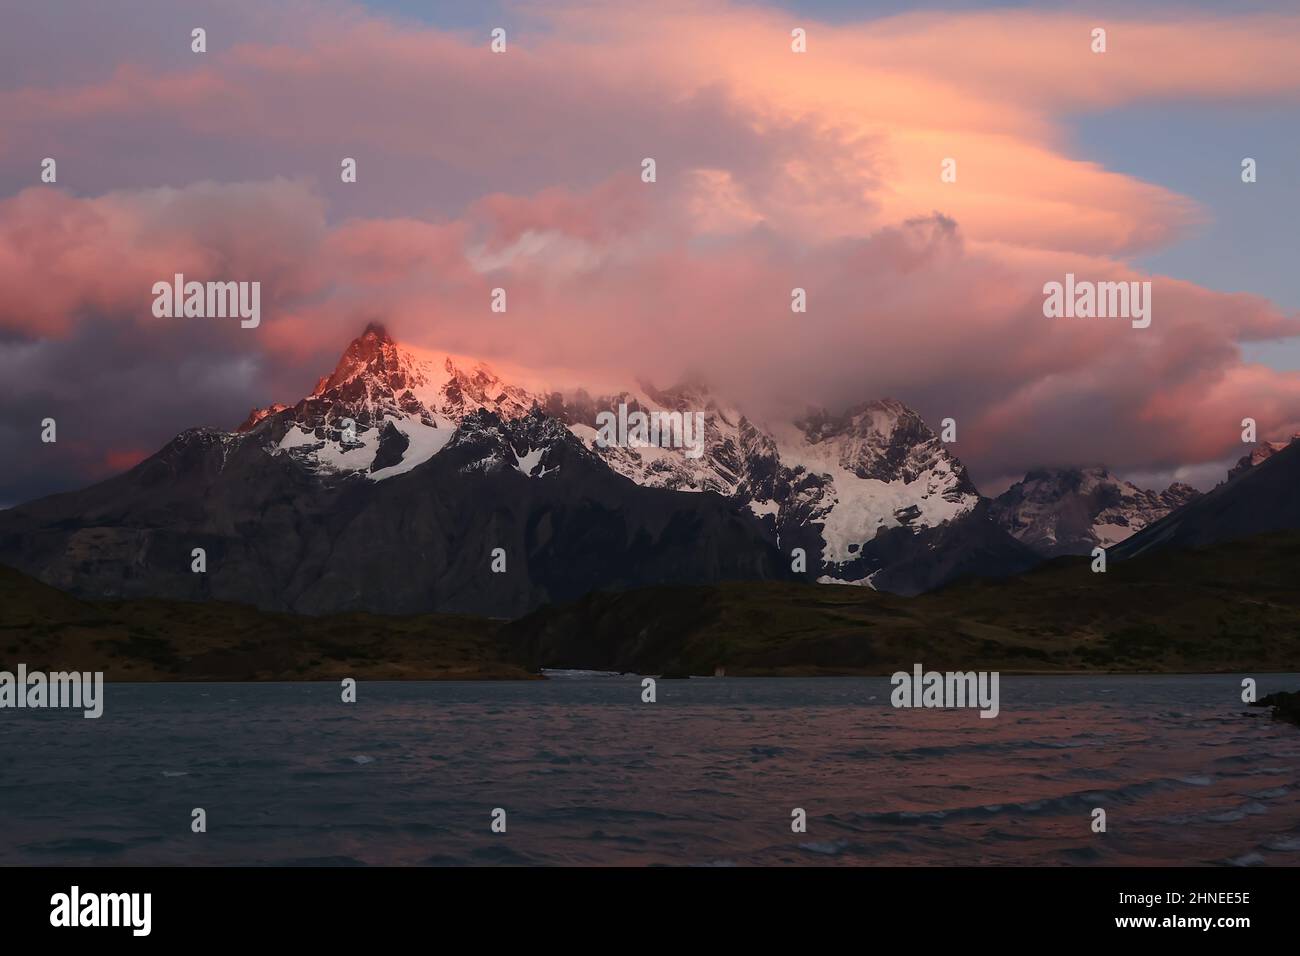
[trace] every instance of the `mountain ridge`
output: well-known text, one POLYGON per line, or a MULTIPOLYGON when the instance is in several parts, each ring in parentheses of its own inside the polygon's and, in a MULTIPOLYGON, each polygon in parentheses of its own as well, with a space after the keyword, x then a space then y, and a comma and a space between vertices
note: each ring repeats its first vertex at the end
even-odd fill
MULTIPOLYGON (((293 404, 278 403, 253 410, 233 433, 203 428, 180 434, 155 459, 174 464, 140 463, 146 474, 171 475, 184 447, 195 445, 212 450, 202 468, 219 476, 230 462, 264 456, 284 463, 293 478, 270 473, 264 463, 245 463, 263 480, 313 488, 307 499, 356 482, 382 486, 437 462, 440 475, 468 443, 482 449, 479 463, 461 462, 455 473, 491 472, 502 462, 529 477, 567 481, 561 461, 584 449, 583 472, 600 465, 640 489, 716 495, 721 501, 706 505, 657 505, 745 513, 754 523, 744 546, 750 550, 780 549, 782 571, 766 558, 761 575, 845 582, 915 593, 943 584, 954 572, 1013 573, 1031 565, 1037 556, 994 528, 965 467, 912 410, 893 398, 862 401, 839 414, 814 409, 789 422, 767 429, 718 396, 698 377, 665 389, 641 381, 635 387, 593 395, 582 388, 506 380, 484 361, 401 346, 379 323, 371 323, 343 351, 332 372, 320 378, 311 393, 293 404), (701 414, 704 426, 699 457, 670 442, 611 444, 596 426, 599 415, 622 408, 626 414, 701 414), (483 445, 485 428, 496 437, 483 445)), ((0 553, 64 586, 75 586, 76 574, 45 552, 33 557, 31 541, 14 543, 13 528, 37 533, 21 516, 0 520, 0 553)), ((739 556, 731 562, 709 559, 713 573, 759 573, 739 556)), ((56 516, 44 505, 19 510, 65 524, 78 520, 75 506, 56 516)), ((211 489, 190 488, 190 498, 212 495, 211 489)), ((599 575, 591 581, 592 588, 612 583, 599 575)), ((473 507, 491 510, 490 502, 478 501, 473 507)))
POLYGON ((360 609, 392 613, 460 611, 504 616, 599 589, 751 579, 856 584, 909 596, 970 576, 998 577, 1023 572, 1054 552, 1043 541, 1085 552, 1100 529, 1137 531, 1195 497, 1186 486, 1148 493, 1095 468, 1072 471, 1097 486, 1080 496, 1080 482, 1055 484, 1089 504, 1072 526, 1057 498, 1021 494, 1037 473, 993 501, 980 494, 963 463, 914 411, 893 397, 861 401, 838 413, 814 408, 787 422, 759 424, 696 378, 666 389, 645 383, 599 394, 522 378, 507 380, 481 360, 401 346, 379 323, 370 323, 305 398, 254 409, 234 431, 188 429, 123 476, 0 513, 0 560, 81 595, 245 599, 262 608, 318 613, 360 609), (702 414, 704 425, 699 457, 670 441, 611 443, 596 425, 600 415, 621 408, 625 414, 702 414), (204 547, 211 566, 201 576, 189 572, 189 555, 204 547), (508 570, 501 575, 486 568, 497 548, 504 549, 508 570))

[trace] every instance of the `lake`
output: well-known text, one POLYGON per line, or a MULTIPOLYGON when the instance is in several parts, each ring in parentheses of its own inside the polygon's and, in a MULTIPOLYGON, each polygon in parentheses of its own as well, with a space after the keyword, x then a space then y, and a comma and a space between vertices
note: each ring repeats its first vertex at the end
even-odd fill
MULTIPOLYGON (((640 680, 592 677, 499 683, 362 682, 356 704, 343 704, 338 684, 106 684, 103 718, 84 720, 79 711, 0 711, 0 864, 549 865, 1300 864, 1300 731, 1240 702, 1240 676, 1168 676, 1003 677, 1000 716, 986 721, 974 710, 893 709, 888 678, 660 680, 657 703, 642 704, 640 680), (191 833, 192 809, 206 810, 207 833, 191 833), (1107 833, 1092 833, 1092 809, 1106 810, 1107 833), (806 811, 807 833, 791 833, 791 813, 806 811), (505 810, 506 833, 491 832, 493 809, 505 810)), ((1300 688, 1300 675, 1262 675, 1259 692, 1300 688)))

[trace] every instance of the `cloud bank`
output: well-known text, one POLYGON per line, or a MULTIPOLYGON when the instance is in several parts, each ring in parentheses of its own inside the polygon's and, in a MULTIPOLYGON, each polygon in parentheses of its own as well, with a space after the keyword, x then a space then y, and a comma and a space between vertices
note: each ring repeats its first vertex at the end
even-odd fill
POLYGON ((491 54, 485 37, 394 22, 346 4, 211 7, 208 54, 189 53, 189 30, 205 16, 139 2, 153 28, 143 37, 84 28, 108 16, 94 4, 78 11, 83 28, 35 57, 10 30, 0 50, 11 54, 0 99, 0 339, 1 442, 18 451, 0 479, 0 504, 112 474, 190 424, 236 425, 251 405, 298 399, 369 319, 415 344, 605 381, 642 376, 663 382, 696 368, 762 418, 889 395, 959 424, 958 454, 988 482, 1043 464, 1094 464, 1145 474, 1237 455, 1241 418, 1256 417, 1266 438, 1300 430, 1300 377, 1242 361, 1240 344, 1296 336, 1300 323, 1265 299, 1138 272, 1133 258, 1186 236, 1211 216, 1188 198, 1071 156, 1068 116, 1145 101, 1300 96, 1300 18, 1283 14, 1145 21, 1107 17, 1108 53, 1089 52, 1090 21, 1061 13, 917 14, 833 28, 761 8, 721 4, 550 5, 511 26, 508 53, 491 54), (262 325, 254 331, 215 319, 154 319, 150 287, 174 275, 262 282, 262 325), (1042 286, 1069 273, 1098 281, 1151 280, 1154 322, 1140 331, 1124 320, 1044 318, 1042 286), (59 419, 59 446, 40 446, 38 421, 59 419), (38 183, 42 157, 58 158, 58 184, 38 183), (790 52, 792 26, 808 30, 808 53, 790 52), (357 158, 358 182, 339 182, 342 157, 357 158), (508 290, 508 313, 489 311, 492 288, 508 290), (794 287, 807 289, 808 312, 790 312, 794 287), (656 182, 641 181, 643 158, 656 159, 656 182), (956 183, 941 180, 941 162, 956 160, 956 183), (81 35, 101 42, 83 57, 81 35))

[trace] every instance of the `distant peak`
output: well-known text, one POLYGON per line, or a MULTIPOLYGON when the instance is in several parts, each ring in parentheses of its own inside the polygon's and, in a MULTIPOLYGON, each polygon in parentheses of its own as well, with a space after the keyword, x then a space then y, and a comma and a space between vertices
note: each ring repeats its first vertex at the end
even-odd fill
POLYGON ((363 375, 367 375, 400 392, 407 386, 402 356, 396 343, 380 322, 369 322, 361 335, 349 343, 331 375, 321 379, 312 394, 313 398, 333 389, 339 388, 363 375))
POLYGON ((384 325, 378 322, 369 322, 361 335, 350 343, 343 356, 343 363, 347 364, 350 360, 368 362, 378 356, 395 356, 396 344, 384 325))
POLYGON ((917 427, 929 437, 933 437, 928 427, 916 412, 900 401, 889 397, 861 402, 850 406, 841 414, 836 415, 821 407, 812 408, 796 423, 808 433, 816 432, 825 437, 840 432, 860 432, 864 429, 880 428, 885 434, 899 427, 917 427))

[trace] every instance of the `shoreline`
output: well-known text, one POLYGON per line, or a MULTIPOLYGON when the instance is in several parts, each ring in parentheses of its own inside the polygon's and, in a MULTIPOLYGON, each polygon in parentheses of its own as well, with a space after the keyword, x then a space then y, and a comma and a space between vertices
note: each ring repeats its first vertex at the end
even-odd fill
MULTIPOLYGON (((675 682, 691 680, 698 681, 844 679, 888 679, 894 671, 886 672, 864 672, 757 674, 700 675, 665 677, 661 674, 619 673, 594 673, 588 677, 550 677, 541 673, 522 676, 459 675, 453 676, 368 676, 356 673, 299 678, 269 677, 242 678, 220 677, 180 678, 104 677, 104 684, 317 684, 336 683, 349 677, 360 681, 394 683, 521 683, 638 680, 645 678, 675 682)), ((1046 671, 970 667, 963 669, 996 671, 1002 677, 1047 677, 1051 678, 1114 677, 1150 678, 1159 677, 1218 677, 1270 675, 1296 675, 1300 680, 1300 670, 1274 670, 1270 669, 1137 671, 1096 670, 1046 671)))

